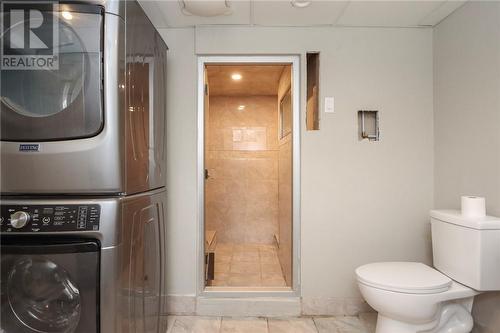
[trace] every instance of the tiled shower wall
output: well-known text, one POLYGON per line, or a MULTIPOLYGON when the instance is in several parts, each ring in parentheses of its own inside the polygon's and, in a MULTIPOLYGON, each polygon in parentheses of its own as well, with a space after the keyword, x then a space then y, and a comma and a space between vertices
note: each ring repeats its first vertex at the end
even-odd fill
POLYGON ((205 156, 209 177, 206 182, 205 207, 206 230, 216 230, 218 243, 246 243, 273 244, 274 235, 278 233, 278 155, 277 96, 210 96, 210 101, 205 156), (243 110, 239 110, 240 105, 246 106, 243 110))
MULTIPOLYGON (((279 140, 279 174, 278 178, 279 200, 279 210, 278 214, 279 228, 279 238, 280 242, 278 252, 279 259, 285 279, 287 285, 292 286, 292 247, 293 242, 292 223, 292 174, 293 170, 292 165, 292 131, 289 134, 279 140)), ((278 91, 278 100, 279 102, 291 87, 291 67, 287 66, 280 77, 278 91)))

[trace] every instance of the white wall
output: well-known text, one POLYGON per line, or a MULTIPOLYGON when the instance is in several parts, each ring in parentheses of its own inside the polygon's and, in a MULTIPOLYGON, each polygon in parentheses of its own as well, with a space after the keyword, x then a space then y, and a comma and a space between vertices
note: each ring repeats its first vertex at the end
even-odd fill
POLYGON ((197 176, 196 165, 197 153, 196 136, 197 130, 196 97, 197 87, 195 81, 197 73, 193 35, 191 31, 179 30, 174 33, 162 34, 169 46, 167 84, 167 196, 167 290, 170 295, 196 295, 197 235, 198 231, 197 218, 197 176))
POLYGON ((170 47, 168 100, 169 198, 169 293, 179 295, 196 293, 196 241, 197 237, 196 186, 196 53, 201 54, 301 54, 301 73, 305 71, 304 60, 306 51, 321 51, 321 79, 320 88, 321 96, 335 96, 336 114, 321 114, 320 131, 305 132, 305 79, 301 83, 302 129, 302 183, 301 274, 305 313, 344 313, 355 312, 361 301, 354 278, 354 269, 363 263, 388 260, 414 260, 430 263, 430 236, 428 213, 433 203, 433 94, 432 29, 338 28, 274 28, 242 27, 206 28, 167 29, 160 31, 170 47), (382 141, 377 143, 359 142, 357 135, 357 112, 361 109, 380 109, 382 141))
MULTIPOLYGON (((435 70, 434 83, 435 141, 435 206, 443 208, 460 208, 460 195, 471 194, 485 196, 487 200, 487 210, 490 215, 500 216, 500 2, 469 2, 436 27, 434 33, 434 64, 435 70)), ((500 293, 477 296, 474 308, 476 332, 500 332, 500 293)))

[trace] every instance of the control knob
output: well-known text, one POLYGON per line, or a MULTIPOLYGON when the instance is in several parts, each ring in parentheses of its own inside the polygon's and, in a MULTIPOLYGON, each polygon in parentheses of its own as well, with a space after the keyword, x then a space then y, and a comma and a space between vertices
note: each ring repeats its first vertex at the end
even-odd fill
POLYGON ((12 227, 18 229, 22 228, 29 222, 30 216, 27 212, 22 211, 18 211, 11 214, 10 218, 10 222, 12 227))

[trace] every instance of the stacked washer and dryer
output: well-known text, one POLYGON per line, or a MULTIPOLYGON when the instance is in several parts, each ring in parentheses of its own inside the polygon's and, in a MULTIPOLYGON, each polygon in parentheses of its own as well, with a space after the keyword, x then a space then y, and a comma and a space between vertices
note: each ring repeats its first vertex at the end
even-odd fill
POLYGON ((59 44, 59 70, 3 70, 1 74, 1 310, 0 331, 6 333, 42 332, 63 333, 165 332, 165 321, 161 315, 165 310, 165 208, 166 144, 165 140, 166 104, 166 45, 136 1, 94 0, 77 2, 58 3, 50 13, 44 13, 45 18, 58 18, 59 44))

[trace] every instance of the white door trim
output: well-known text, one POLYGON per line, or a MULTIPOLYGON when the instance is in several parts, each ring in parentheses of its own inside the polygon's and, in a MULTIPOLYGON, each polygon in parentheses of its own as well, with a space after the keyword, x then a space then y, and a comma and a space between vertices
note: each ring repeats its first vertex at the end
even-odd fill
POLYGON ((300 146, 301 131, 300 123, 301 119, 300 108, 300 55, 258 56, 245 55, 243 56, 198 56, 198 97, 197 164, 198 218, 198 230, 197 251, 198 255, 197 276, 198 296, 209 297, 296 297, 301 295, 300 256, 300 181, 300 146), (292 86, 293 128, 292 138, 293 142, 293 228, 292 260, 293 264, 293 285, 291 290, 282 291, 276 290, 256 290, 237 288, 226 288, 222 291, 205 290, 204 279, 204 245, 205 241, 204 230, 204 187, 205 183, 204 174, 204 140, 205 125, 204 120, 204 72, 206 64, 215 64, 217 63, 279 63, 292 65, 292 86))

